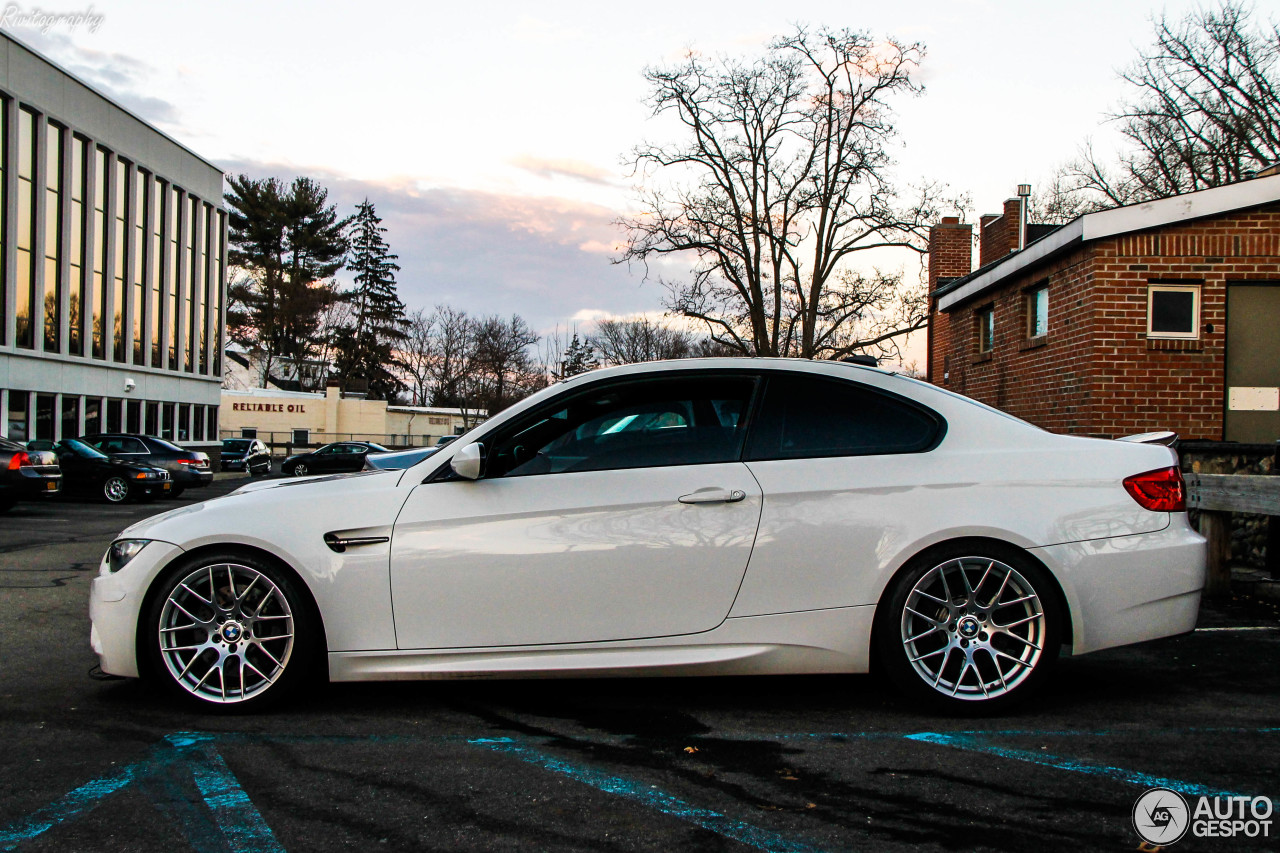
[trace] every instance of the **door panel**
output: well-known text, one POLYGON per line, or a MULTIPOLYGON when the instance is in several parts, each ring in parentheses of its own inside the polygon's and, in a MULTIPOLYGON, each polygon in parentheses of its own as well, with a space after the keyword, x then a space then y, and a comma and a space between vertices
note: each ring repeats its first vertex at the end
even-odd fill
POLYGON ((1280 336, 1276 334, 1276 320, 1280 315, 1280 283, 1228 284, 1226 385, 1225 440, 1252 443, 1269 443, 1280 439, 1280 336))
POLYGON ((422 484, 413 490, 394 527, 391 557, 391 577, 399 648, 435 648, 590 642, 695 633, 715 628, 727 615, 743 577, 756 532, 762 504, 760 489, 744 464, 728 463, 582 472, 422 484), (680 497, 713 488, 723 490, 729 501, 682 503, 680 497))

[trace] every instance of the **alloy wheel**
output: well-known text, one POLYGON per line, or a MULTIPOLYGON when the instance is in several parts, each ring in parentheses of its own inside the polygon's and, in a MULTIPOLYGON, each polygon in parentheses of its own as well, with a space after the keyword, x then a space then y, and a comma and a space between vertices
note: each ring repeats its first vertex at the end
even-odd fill
POLYGON ((127 499, 129 492, 129 487, 127 482, 124 478, 117 476, 113 476, 106 480, 103 485, 103 495, 106 500, 112 503, 121 503, 127 499))
POLYGON ((308 472, 307 466, 304 464, 297 464, 294 468, 293 472, 295 476, 306 476, 308 472))
POLYGON ((924 573, 907 595, 900 622, 900 638, 909 663, 921 680, 939 694, 961 700, 989 700, 1009 694, 1030 677, 1045 656, 1047 631, 1045 611, 1039 594, 1023 574, 1000 560, 984 557, 963 557, 949 560, 924 573))
POLYGON ((228 704, 243 702, 264 693, 283 676, 294 650, 294 611, 282 589, 264 573, 252 567, 234 563, 219 563, 200 567, 178 581, 163 604, 158 627, 159 655, 174 682, 191 696, 209 703, 228 704))

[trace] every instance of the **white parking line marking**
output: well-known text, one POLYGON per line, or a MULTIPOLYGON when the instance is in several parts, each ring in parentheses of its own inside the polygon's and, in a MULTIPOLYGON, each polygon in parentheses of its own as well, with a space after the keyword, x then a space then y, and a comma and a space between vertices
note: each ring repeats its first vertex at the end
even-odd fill
POLYGON ((1271 626, 1247 626, 1225 627, 1218 627, 1196 628, 1195 633, 1208 632, 1222 632, 1245 631, 1275 631, 1280 630, 1280 625, 1275 625, 1271 626))

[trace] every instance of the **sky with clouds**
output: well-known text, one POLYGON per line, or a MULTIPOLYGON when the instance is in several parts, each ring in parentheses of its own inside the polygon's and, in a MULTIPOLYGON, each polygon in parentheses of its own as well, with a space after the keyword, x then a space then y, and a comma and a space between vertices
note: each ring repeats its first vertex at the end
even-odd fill
POLYGON ((229 172, 286 178, 304 173, 321 181, 344 212, 366 197, 375 203, 401 262, 401 294, 412 309, 443 302, 477 313, 521 313, 539 330, 561 329, 605 314, 660 313, 663 289, 613 260, 623 235, 614 222, 634 208, 634 183, 622 161, 640 140, 667 141, 674 128, 649 117, 642 70, 676 60, 689 47, 706 54, 746 55, 798 23, 857 28, 927 45, 921 97, 898 102, 898 175, 903 181, 940 180, 972 198, 977 212, 996 210, 1020 182, 1043 180, 1090 135, 1105 149, 1115 139, 1101 119, 1125 91, 1116 74, 1150 38, 1149 16, 1162 10, 1179 18, 1195 4, 1181 0, 1090 0, 1053 4, 983 0, 879 3, 820 0, 712 2, 587 3, 287 2, 156 3, 57 0, 26 11, 92 12, 102 18, 95 28, 57 24, 44 31, 5 20, 0 26, 229 172))

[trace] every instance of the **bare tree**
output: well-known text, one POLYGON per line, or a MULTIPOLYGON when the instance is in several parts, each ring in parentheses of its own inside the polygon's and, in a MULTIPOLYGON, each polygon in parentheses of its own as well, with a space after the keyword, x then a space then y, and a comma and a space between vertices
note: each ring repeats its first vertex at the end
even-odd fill
POLYGON ((1198 9, 1174 24, 1164 14, 1154 21, 1155 41, 1121 77, 1134 87, 1134 94, 1109 119, 1117 123, 1129 147, 1115 166, 1106 164, 1087 143, 1078 159, 1062 172, 1076 195, 1108 205, 1132 203, 1230 183, 1280 159, 1280 26, 1273 22, 1254 26, 1251 9, 1237 0, 1227 0, 1215 9, 1198 9))
POLYGON ((646 70, 654 115, 673 113, 686 127, 686 141, 670 145, 642 144, 632 154, 633 169, 647 181, 659 172, 673 177, 669 184, 650 183, 641 193, 641 215, 623 221, 629 243, 619 262, 649 262, 674 253, 695 258, 689 280, 665 280, 670 311, 704 322, 714 342, 748 355, 840 356, 908 332, 924 323, 915 315, 889 337, 879 330, 866 339, 854 331, 873 307, 843 273, 856 253, 894 246, 925 253, 928 227, 948 205, 938 185, 924 184, 905 198, 891 180, 889 146, 895 136, 889 100, 923 90, 912 78, 924 53, 923 45, 873 39, 867 32, 824 30, 812 33, 800 28, 792 35, 774 40, 761 58, 746 62, 727 59, 711 62, 691 53, 680 66, 646 70))
POLYGON ((660 360, 686 358, 693 354, 693 335, 685 331, 666 327, 646 317, 632 320, 622 320, 610 319, 598 321, 595 334, 588 336, 589 343, 599 352, 604 363, 610 365, 619 365, 660 360))
POLYGON ((468 393, 464 396, 482 402, 491 416, 547 384, 546 374, 539 368, 530 351, 540 340, 520 315, 512 315, 508 321, 494 314, 480 320, 474 325, 474 348, 471 355, 473 367, 469 374, 468 393))
POLYGON ((427 406, 432 391, 434 374, 434 341, 435 315, 421 308, 408 315, 405 330, 405 338, 400 344, 398 360, 412 406, 427 406))

